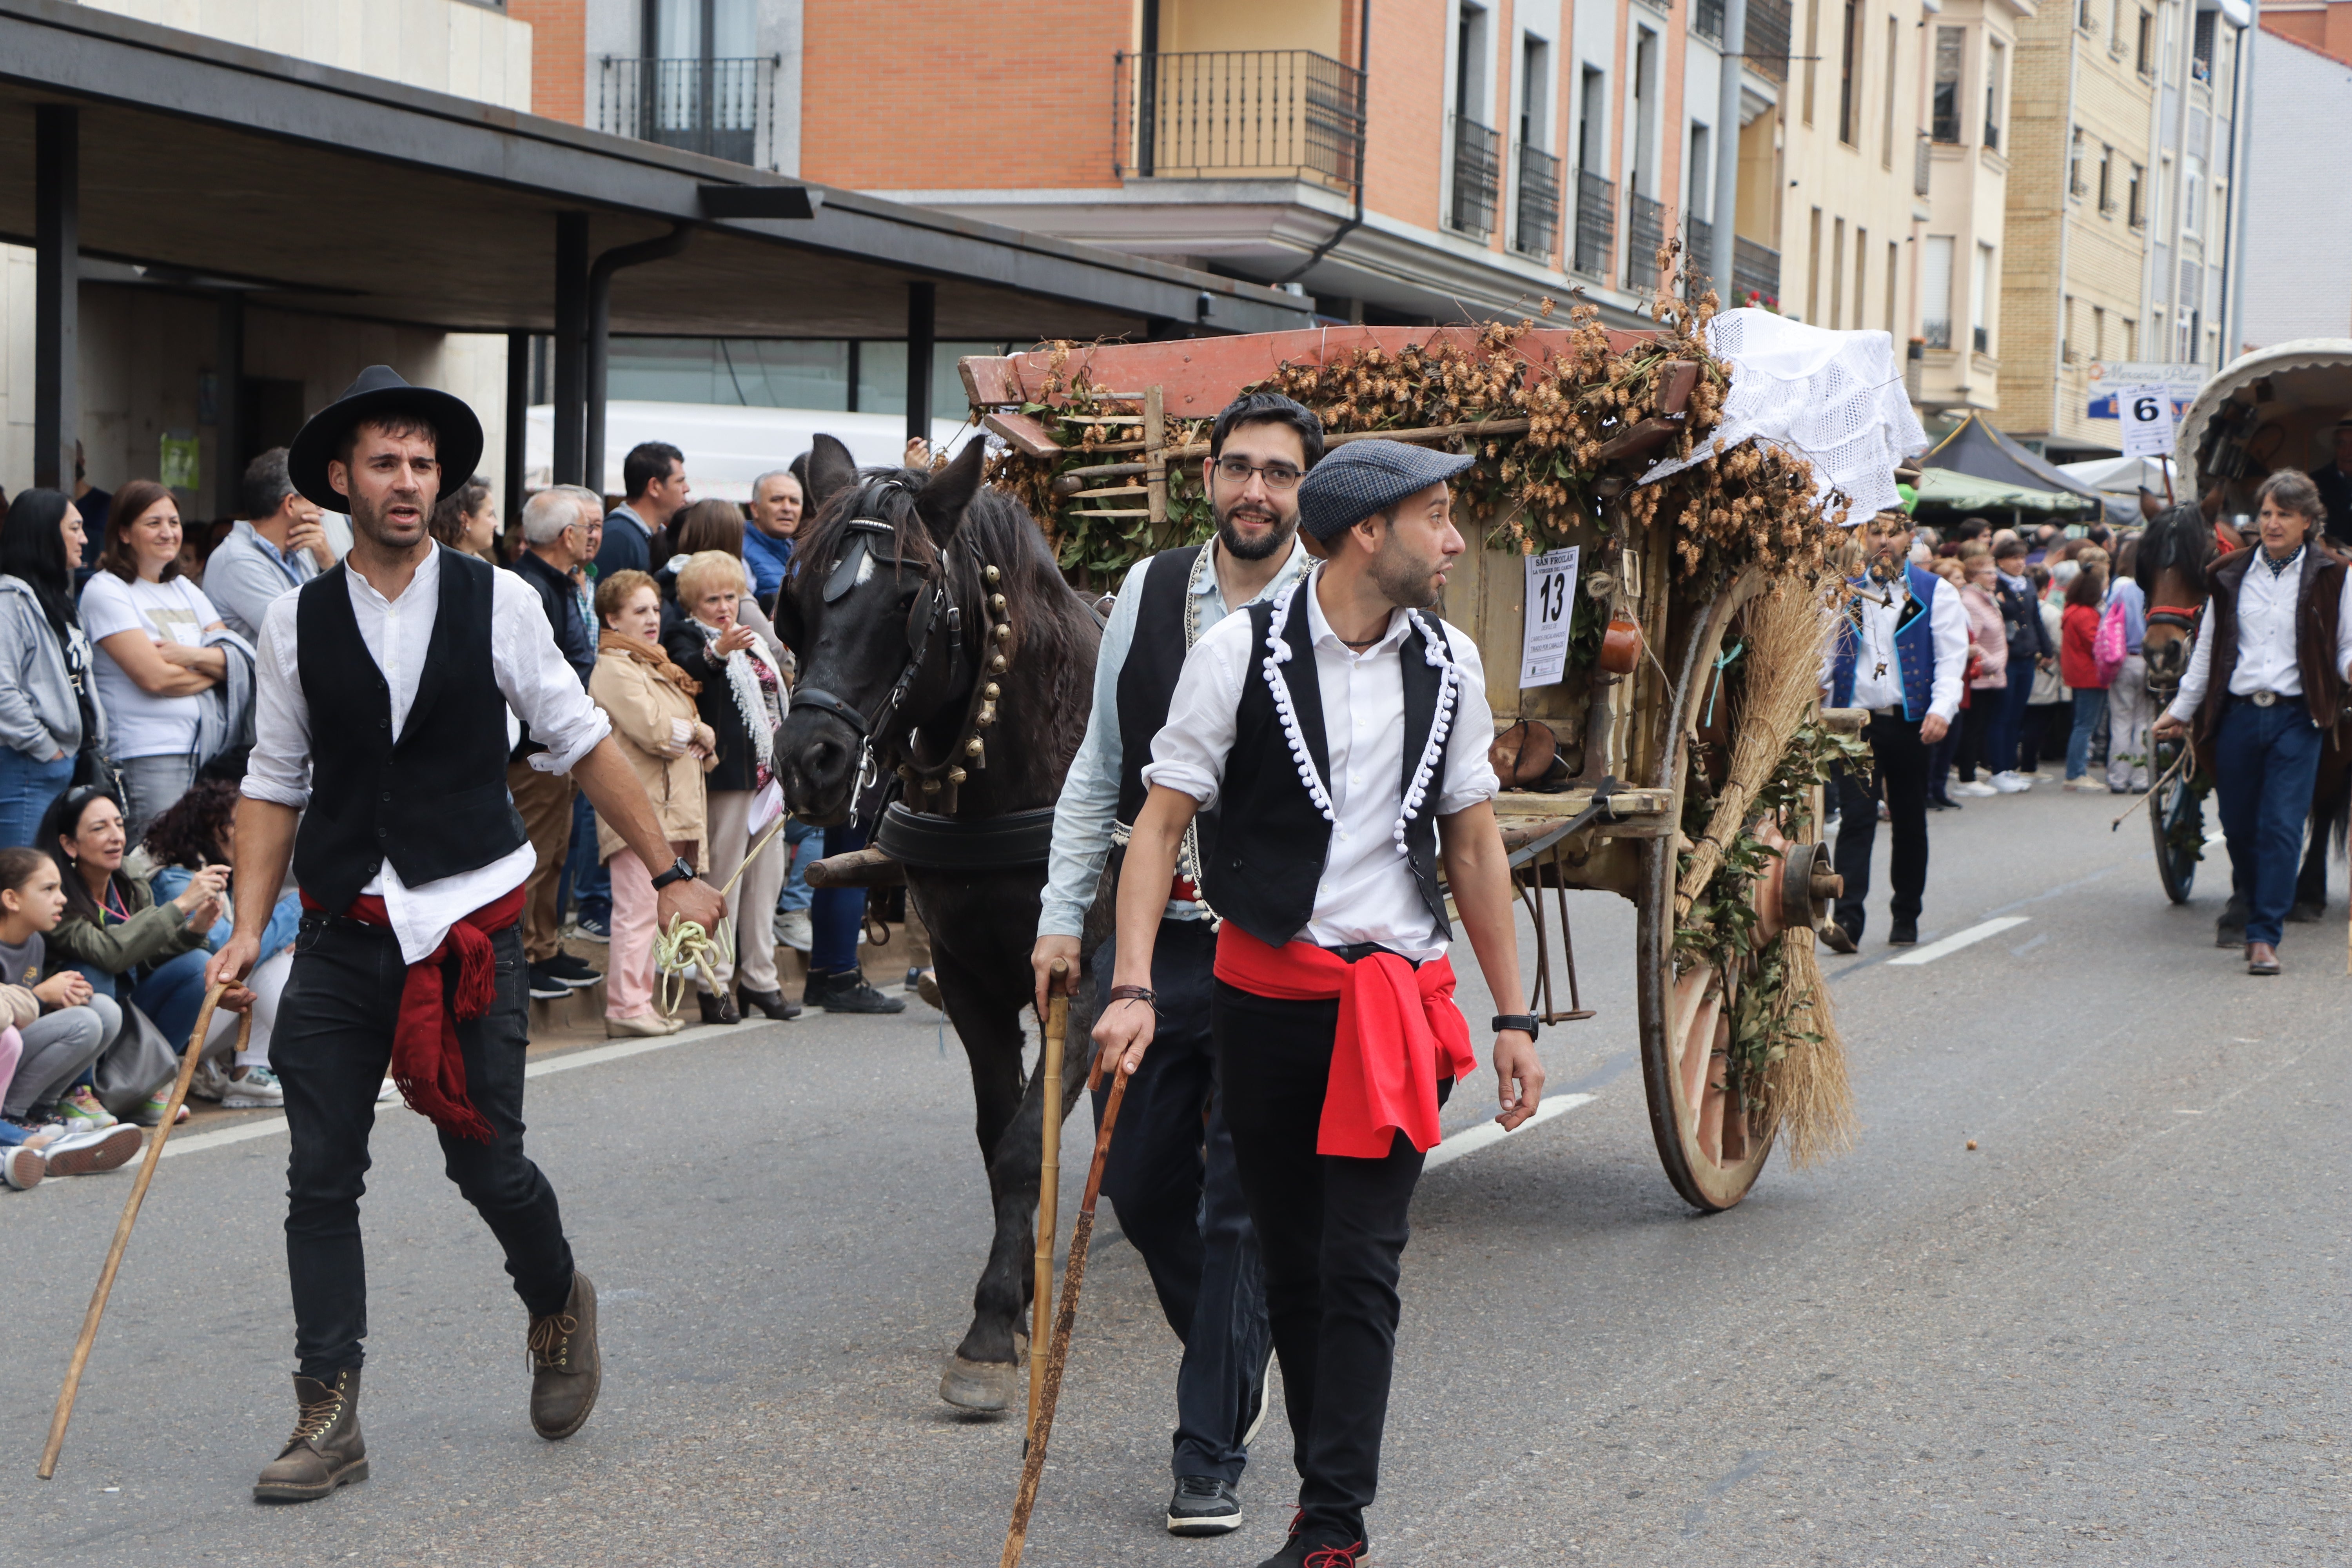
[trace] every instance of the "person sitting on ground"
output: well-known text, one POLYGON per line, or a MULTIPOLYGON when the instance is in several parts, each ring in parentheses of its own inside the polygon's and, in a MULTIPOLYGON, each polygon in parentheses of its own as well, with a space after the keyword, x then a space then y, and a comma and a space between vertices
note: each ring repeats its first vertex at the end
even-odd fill
MULTIPOLYGON (((603 627, 588 692, 610 721, 621 751, 659 816, 661 831, 678 858, 696 867, 705 864, 707 814, 704 774, 716 764, 715 734, 696 715, 699 683, 671 661, 660 640, 662 598, 651 575, 631 568, 601 581, 596 606, 603 627)), ((609 1037, 656 1037, 676 1033, 682 1024, 655 1010, 653 958, 658 901, 650 869, 600 816, 597 827, 600 857, 609 867, 614 900, 607 977, 606 1031, 609 1037)))
POLYGON ((142 1142, 136 1129, 118 1124, 97 1106, 83 1080, 120 1028, 122 1015, 111 998, 98 994, 86 977, 71 968, 50 971, 45 938, 58 924, 67 905, 60 874, 52 858, 31 847, 0 847, 0 1015, 17 1041, 16 1055, 0 1072, 0 1149, 33 1148, 44 1167, 36 1173, 18 1160, 11 1186, 29 1185, 42 1174, 79 1174, 113 1169, 126 1162, 142 1142), (59 1100, 80 1097, 96 1114, 61 1121, 59 1100))
MULTIPOLYGON (((246 984, 255 994, 252 1031, 226 1070, 220 1066, 219 1054, 229 1049, 240 1026, 238 1016, 222 1008, 214 1016, 204 1058, 191 1082, 190 1094, 236 1109, 279 1108, 284 1095, 268 1066, 268 1040, 302 913, 298 893, 281 896, 263 935, 259 962, 246 984)), ((232 865, 239 786, 229 780, 201 779, 152 826, 142 844, 152 863, 151 888, 159 904, 179 898, 205 867, 232 865)), ((203 935, 202 945, 154 966, 135 996, 167 1040, 183 1042, 192 1034, 205 995, 205 963, 230 935, 230 921, 215 921, 203 935)))
MULTIPOLYGON (((199 868, 178 896, 158 904, 147 882, 123 870, 127 838, 121 804, 103 788, 81 786, 61 795, 43 820, 42 837, 62 876, 67 911, 47 940, 57 959, 79 968, 97 991, 110 997, 124 1012, 107 1048, 139 1045, 129 1026, 131 1011, 169 994, 166 988, 142 990, 152 966, 198 949, 210 927, 226 910, 227 865, 199 868)), ((110 1096, 129 1106, 142 1126, 161 1123, 176 1063, 167 1048, 155 1079, 141 1086, 119 1086, 110 1096)))

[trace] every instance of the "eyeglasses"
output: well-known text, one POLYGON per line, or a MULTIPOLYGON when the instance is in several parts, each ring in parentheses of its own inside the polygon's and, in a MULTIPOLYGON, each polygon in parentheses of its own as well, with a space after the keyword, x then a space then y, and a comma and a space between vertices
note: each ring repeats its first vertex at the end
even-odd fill
POLYGON ((1269 491, 1285 492, 1296 488, 1302 478, 1301 470, 1286 464, 1254 466, 1240 457, 1225 457, 1217 460, 1216 470, 1226 481, 1235 485, 1245 485, 1253 474, 1261 478, 1269 491))

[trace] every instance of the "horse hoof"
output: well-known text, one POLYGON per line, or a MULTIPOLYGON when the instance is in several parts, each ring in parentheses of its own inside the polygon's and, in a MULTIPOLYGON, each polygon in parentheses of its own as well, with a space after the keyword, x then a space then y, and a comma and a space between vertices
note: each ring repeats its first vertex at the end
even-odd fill
POLYGON ((990 1414, 1004 1412, 1023 1397, 1017 1363, 973 1362, 957 1354, 951 1356, 938 1390, 943 1401, 962 1410, 990 1414))

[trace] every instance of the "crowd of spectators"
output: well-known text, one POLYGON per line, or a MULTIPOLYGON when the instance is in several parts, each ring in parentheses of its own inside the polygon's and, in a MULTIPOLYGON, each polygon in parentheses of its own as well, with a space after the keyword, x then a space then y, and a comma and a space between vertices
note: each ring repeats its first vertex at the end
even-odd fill
MULTIPOLYGON (((349 523, 302 498, 278 447, 247 467, 236 520, 190 527, 172 489, 146 479, 96 489, 77 465, 76 490, 24 489, 0 512, 0 1185, 120 1167, 165 1113, 180 1055, 202 1012, 204 962, 228 937, 236 806, 253 723, 253 641, 270 603, 333 567, 350 541, 349 523)), ((814 936, 805 868, 824 837, 784 815, 774 752, 797 668, 768 615, 789 570, 805 506, 804 461, 761 476, 749 506, 693 497, 677 448, 648 442, 627 454, 621 505, 577 486, 536 491, 504 531, 491 484, 473 476, 439 499, 429 521, 436 541, 517 572, 538 592, 551 636, 602 709, 660 812, 674 851, 728 892, 737 945, 694 975, 701 1022, 797 1016, 777 970, 778 945, 809 952, 814 936)), ((601 824, 568 778, 529 766, 538 743, 509 713, 509 789, 538 855, 526 891, 525 945, 532 996, 549 1001, 604 984, 608 1035, 664 1036, 683 1026, 656 1006, 654 875, 601 824), (565 938, 608 943, 608 977, 566 948, 565 938)), ((268 1047, 301 910, 289 886, 263 935, 249 1021, 223 1011, 213 1018, 190 1092, 234 1110, 283 1105, 268 1047)), ((898 1012, 906 1003, 866 982, 851 958, 845 973, 811 974, 803 999, 835 1012, 898 1012)), ((862 893, 848 922, 863 932, 862 893)))

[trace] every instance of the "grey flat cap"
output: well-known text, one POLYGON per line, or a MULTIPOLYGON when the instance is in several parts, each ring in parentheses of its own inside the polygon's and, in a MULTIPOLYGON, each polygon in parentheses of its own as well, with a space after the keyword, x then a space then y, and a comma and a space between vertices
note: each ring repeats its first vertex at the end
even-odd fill
POLYGON ((1448 454, 1393 440, 1368 439, 1348 443, 1329 452, 1305 478, 1298 489, 1299 528, 1318 542, 1327 542, 1363 520, 1386 510, 1427 487, 1451 479, 1475 464, 1475 456, 1448 454))

